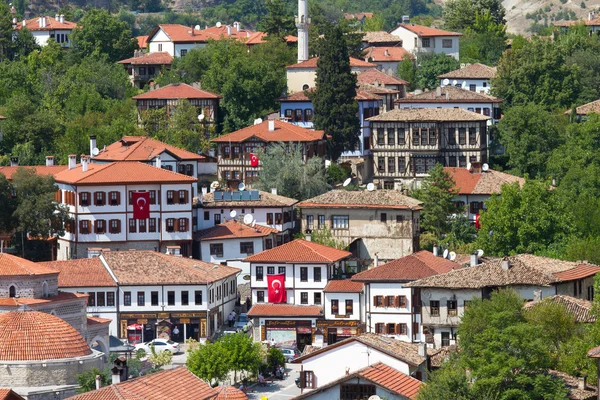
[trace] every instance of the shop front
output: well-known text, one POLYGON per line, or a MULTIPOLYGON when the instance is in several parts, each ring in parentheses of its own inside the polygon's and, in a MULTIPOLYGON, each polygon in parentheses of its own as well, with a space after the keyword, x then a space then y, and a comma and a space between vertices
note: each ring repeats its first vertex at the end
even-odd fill
POLYGON ((183 342, 187 339, 191 338, 198 340, 206 335, 206 313, 199 312, 164 313, 133 313, 120 315, 121 338, 127 339, 130 344, 134 344, 151 341, 156 338, 168 339, 178 342, 183 342))
POLYGON ((266 320, 265 323, 263 333, 263 339, 280 347, 296 348, 300 351, 302 351, 306 345, 311 345, 313 342, 313 330, 311 320, 266 320))
POLYGON ((317 320, 316 323, 317 328, 319 328, 323 335, 323 340, 324 344, 332 344, 348 338, 352 336, 360 335, 360 322, 355 320, 317 320))

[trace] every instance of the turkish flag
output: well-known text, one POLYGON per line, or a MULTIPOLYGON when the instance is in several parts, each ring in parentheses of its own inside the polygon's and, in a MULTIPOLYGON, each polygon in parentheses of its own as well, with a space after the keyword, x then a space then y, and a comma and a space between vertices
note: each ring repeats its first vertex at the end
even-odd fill
POLYGON ((285 274, 278 274, 276 275, 267 275, 268 289, 268 297, 269 303, 286 303, 287 299, 285 285, 285 274))
POLYGON ((480 229, 481 228, 480 219, 480 214, 476 214, 475 217, 475 225, 476 229, 480 229))
POLYGON ((150 216, 150 192, 132 192, 133 216, 134 219, 148 219, 150 216))
POLYGON ((251 153, 250 156, 250 163, 251 167, 258 167, 259 163, 259 159, 258 158, 255 154, 251 153))

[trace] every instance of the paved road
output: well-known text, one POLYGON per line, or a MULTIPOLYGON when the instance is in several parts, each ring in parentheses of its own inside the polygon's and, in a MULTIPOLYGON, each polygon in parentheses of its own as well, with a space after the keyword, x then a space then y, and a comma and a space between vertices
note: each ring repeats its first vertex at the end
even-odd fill
POLYGON ((264 397, 268 398, 270 400, 288 400, 300 394, 300 389, 295 386, 295 379, 299 377, 300 364, 286 364, 286 369, 288 372, 288 377, 283 380, 276 380, 272 383, 268 383, 266 387, 258 386, 260 385, 251 386, 249 392, 247 393, 249 399, 254 399, 259 400, 264 397))

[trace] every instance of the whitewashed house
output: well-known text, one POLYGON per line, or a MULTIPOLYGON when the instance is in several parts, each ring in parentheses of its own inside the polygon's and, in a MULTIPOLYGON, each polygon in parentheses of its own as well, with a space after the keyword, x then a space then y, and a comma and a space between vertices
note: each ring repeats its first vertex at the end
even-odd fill
POLYGON ((74 28, 77 28, 77 24, 64 19, 64 15, 57 15, 53 18, 48 16, 43 16, 23 21, 16 24, 16 30, 20 30, 24 28, 28 29, 33 35, 37 43, 41 48, 47 45, 48 40, 52 39, 62 47, 67 48, 71 47, 70 36, 74 28))
POLYGON ((364 313, 365 331, 388 336, 395 339, 410 342, 422 342, 421 315, 421 303, 419 290, 406 287, 406 283, 419 279, 447 272, 460 267, 455 263, 443 258, 434 256, 431 252, 423 250, 361 272, 352 277, 352 281, 364 283, 364 313))
POLYGON ((364 284, 347 279, 345 280, 330 280, 324 289, 324 320, 317 321, 317 327, 321 328, 321 332, 323 339, 323 344, 330 345, 337 342, 359 334, 364 327, 361 323, 364 319, 364 305, 362 299, 364 291, 364 284))
POLYGON ((491 80, 496 77, 497 71, 495 67, 490 67, 486 65, 478 63, 474 63, 472 64, 468 64, 457 70, 446 73, 438 76, 442 87, 451 85, 452 86, 464 88, 473 92, 489 94, 491 87, 491 80))
POLYGON ((459 58, 459 39, 462 34, 455 32, 451 32, 435 28, 409 23, 402 23, 389 32, 402 40, 402 47, 409 52, 418 56, 418 53, 433 53, 444 54, 454 57, 457 61, 459 58))
POLYGON ((537 300, 557 294, 563 294, 578 298, 593 299, 593 283, 595 274, 600 272, 600 266, 590 264, 565 261, 525 254, 492 260, 479 264, 476 258, 470 267, 458 269, 442 274, 432 276, 407 283, 404 287, 419 289, 422 303, 421 314, 423 329, 422 340, 435 348, 456 344, 457 328, 465 309, 473 298, 489 298, 492 292, 501 288, 512 288, 526 300, 537 300))

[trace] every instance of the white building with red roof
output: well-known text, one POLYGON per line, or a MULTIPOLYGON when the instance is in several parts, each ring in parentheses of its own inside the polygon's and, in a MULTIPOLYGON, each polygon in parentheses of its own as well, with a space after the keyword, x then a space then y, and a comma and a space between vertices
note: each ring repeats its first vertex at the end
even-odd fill
POLYGON ((490 67, 486 65, 478 63, 471 64, 461 64, 461 68, 438 76, 441 86, 446 86, 450 85, 463 88, 473 92, 489 94, 491 87, 491 80, 496 77, 497 71, 495 67, 490 67))
POLYGON ((128 73, 132 86, 141 89, 162 72, 170 69, 173 58, 169 53, 165 52, 144 53, 140 50, 136 50, 133 57, 117 62, 124 66, 128 73))
POLYGON ((361 301, 364 291, 364 286, 362 282, 353 281, 349 279, 342 279, 338 280, 330 280, 323 290, 324 296, 324 319, 317 321, 316 325, 319 330, 315 333, 316 341, 321 341, 321 343, 314 343, 318 346, 330 345, 347 338, 361 333, 361 329, 365 330, 362 322, 364 319, 364 307, 361 301))
POLYGON ((459 40, 461 33, 447 31, 435 28, 409 23, 402 23, 389 32, 402 40, 402 47, 412 54, 417 55, 420 53, 439 53, 454 57, 457 61, 459 58, 459 40))
POLYGON ((52 39, 64 48, 69 48, 71 43, 69 38, 73 30, 77 28, 77 24, 64 19, 64 15, 60 15, 56 14, 54 18, 49 16, 43 16, 27 20, 24 20, 16 25, 16 30, 20 30, 24 28, 28 29, 33 35, 38 45, 42 47, 47 45, 48 40, 52 39))
POLYGON ((380 46, 369 47, 365 49, 365 61, 377 64, 380 70, 391 75, 395 75, 397 72, 399 63, 403 61, 407 57, 414 58, 412 54, 405 49, 400 45, 396 46, 392 46, 388 47, 380 46))

